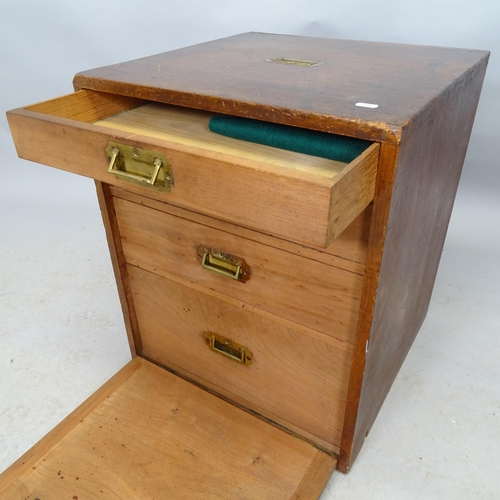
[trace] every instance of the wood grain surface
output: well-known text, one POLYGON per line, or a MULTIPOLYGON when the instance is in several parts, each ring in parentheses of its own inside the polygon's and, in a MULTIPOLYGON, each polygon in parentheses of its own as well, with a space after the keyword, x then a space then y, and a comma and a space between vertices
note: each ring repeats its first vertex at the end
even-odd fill
POLYGON ((424 110, 454 81, 485 55, 484 51, 283 35, 259 33, 246 33, 131 61, 82 72, 74 76, 75 89, 87 88, 228 114, 248 117, 379 141, 400 142, 403 126, 412 121, 424 110), (267 59, 280 57, 322 63, 314 66, 268 63, 267 59), (374 109, 355 106, 360 102, 378 105, 374 109))
POLYGON ((122 241, 118 229, 115 210, 109 185, 96 181, 96 191, 100 209, 106 234, 107 241, 121 305, 128 340, 131 353, 133 357, 138 353, 142 352, 142 348, 138 325, 131 293, 127 270, 126 261, 123 252, 122 241))
POLYGON ((138 357, 118 376, 120 383, 110 392, 103 389, 94 396, 97 402, 89 411, 74 416, 71 429, 60 426, 55 430, 54 441, 45 443, 43 454, 25 458, 27 467, 8 484, 3 479, 10 469, 1 476, 0 491, 4 500, 35 499, 95 499, 122 500, 151 498, 229 500, 254 498, 274 500, 278 498, 317 500, 327 479, 335 467, 335 459, 309 445, 250 415, 138 357))
POLYGON ((140 135, 153 137, 235 157, 237 161, 242 158, 246 158, 287 168, 309 172, 332 179, 344 170, 347 164, 343 162, 330 160, 246 141, 235 139, 211 132, 207 126, 213 113, 204 112, 187 108, 156 103, 150 103, 104 118, 94 123, 99 126, 125 131, 132 135, 140 135))
POLYGON ((366 278, 352 370, 339 466, 341 470, 348 471, 358 453, 411 346, 427 312, 470 135, 488 60, 487 54, 459 79, 405 130, 400 148, 389 145, 382 146, 367 263, 366 278))
MULTIPOLYGON (((89 101, 96 110, 92 115, 99 116, 111 107, 109 95, 102 99, 101 94, 89 91, 78 94, 78 98, 67 96, 31 108, 9 111, 8 116, 10 128, 20 157, 120 186, 135 192, 274 235, 324 248, 365 209, 373 197, 378 145, 374 144, 357 159, 346 166, 349 174, 331 177, 320 174, 314 169, 318 159, 311 159, 312 168, 290 168, 274 163, 256 159, 260 154, 251 158, 203 148, 190 142, 186 144, 147 135, 149 130, 132 132, 86 123, 89 118, 89 101), (107 172, 108 162, 104 151, 110 140, 164 154, 173 168, 175 185, 171 193, 162 193, 126 183, 107 172), (339 192, 333 189, 338 177, 344 183, 352 176, 352 181, 347 181, 349 189, 339 192), (336 205, 332 202, 332 196, 343 196, 342 204, 336 205), (81 111, 73 110, 73 106, 81 106, 81 111), (60 107, 62 117, 55 116, 60 107), (83 122, 74 117, 83 116, 83 122)), ((114 110, 132 105, 128 100, 116 95, 118 103, 114 110)), ((284 157, 305 156, 289 152, 284 157)), ((243 141, 227 139, 239 144, 243 141)), ((259 151, 262 146, 254 145, 259 151)))
POLYGON ((25 478, 31 477, 36 472, 36 464, 43 462, 47 453, 59 446, 62 440, 67 438, 84 420, 110 396, 123 385, 130 376, 141 367, 144 361, 136 357, 92 395, 51 431, 0 475, 0 497, 10 500, 17 500, 21 498, 30 498, 29 488, 25 484, 25 478))
POLYGON ((146 104, 96 122, 96 125, 129 132, 130 138, 136 135, 148 136, 235 157, 235 161, 242 159, 256 160, 264 165, 271 164, 320 176, 333 180, 330 198, 331 199, 327 235, 327 245, 339 236, 343 231, 361 212, 373 200, 379 148, 376 144, 349 164, 302 154, 231 138, 212 133, 207 127, 211 114, 200 111, 161 104, 146 104))
MULTIPOLYGON (((214 390, 282 424, 310 439, 317 435, 317 445, 340 446, 339 469, 349 471, 425 317, 427 311, 489 55, 486 51, 403 45, 250 33, 78 74, 74 79, 75 89, 92 89, 7 113, 19 156, 113 184, 100 194, 120 280, 129 272, 134 286, 125 294, 136 307, 140 322, 132 334, 138 350, 214 390), (247 237, 250 247, 268 246, 289 254, 290 262, 301 255, 321 266, 338 268, 364 279, 354 345, 295 322, 273 307, 266 310, 205 286, 165 270, 165 278, 125 264, 117 233, 123 230, 131 261, 146 268, 136 248, 139 223, 127 214, 119 229, 109 195, 117 195, 119 211, 132 202, 154 214, 153 230, 140 226, 154 244, 145 252, 154 263, 148 268, 157 272, 162 266, 157 235, 165 219, 192 219, 191 223, 225 233, 228 242, 247 237), (161 132, 162 105, 146 105, 147 115, 135 109, 144 104, 140 99, 264 120, 376 141, 362 156, 333 176, 321 166, 316 172, 306 168, 283 166, 280 155, 264 162, 261 149, 239 155, 229 145, 200 147, 192 142, 190 125, 183 122, 178 142, 161 132), (166 154, 174 167, 175 187, 171 194, 159 194, 118 181, 108 173, 104 151, 109 139, 166 154), (197 342, 208 321, 210 327, 226 334, 257 352, 255 364, 238 372, 232 362, 197 342), (299 64, 277 64, 268 58, 299 59, 299 64), (92 124, 123 112, 117 123, 92 124)), ((189 498, 218 498, 217 487, 239 499, 230 475, 239 472, 256 487, 256 498, 276 498, 279 490, 288 498, 316 498, 332 464, 325 456, 301 448, 297 455, 282 451, 248 474, 248 455, 228 452, 227 475, 221 473, 213 478, 206 465, 215 458, 204 455, 194 476, 196 488, 189 498), (291 459, 291 477, 279 476, 291 459)), ((44 447, 54 446, 54 435, 7 476, 12 499, 26 498, 42 479, 62 469, 53 461, 49 469, 28 469, 44 447)), ((78 426, 75 419, 65 426, 69 464, 99 463, 99 455, 78 456, 97 431, 95 426, 78 426)), ((145 423, 129 407, 129 401, 149 415, 158 415, 154 400, 171 390, 152 381, 143 401, 133 384, 115 401, 135 418, 134 425, 145 423)), ((210 424, 211 435, 204 435, 201 406, 190 410, 191 425, 209 447, 220 438, 219 424, 210 424)), ((175 451, 172 468, 184 484, 193 447, 175 451)), ((153 462, 146 463, 152 483, 141 481, 134 461, 129 476, 154 488, 160 473, 153 462)), ((131 496, 128 482, 108 482, 106 488, 123 488, 124 499, 131 496)), ((177 420, 160 437, 176 442, 177 420)), ((137 455, 146 456, 137 439, 128 441, 137 455)), ((107 463, 106 477, 114 477, 113 460, 107 463)), ((241 426, 235 438, 238 447, 245 432, 241 426)), ((168 451, 151 448, 163 461, 168 451)), ((129 424, 124 432, 133 437, 136 428, 129 424)), ((95 422, 108 413, 94 410, 95 422)), ((59 478, 51 483, 62 489, 66 483, 59 478)), ((177 226, 177 238, 187 225, 183 222, 177 226)), ((292 317, 308 325, 313 319, 292 317)), ((277 430, 268 424, 263 435, 277 430)), ((112 454, 122 460, 118 445, 112 454)))
POLYGON ((229 297, 224 300, 129 265, 128 270, 140 329, 144 355, 197 381, 206 381, 227 396, 233 395, 246 402, 245 406, 273 420, 288 423, 337 447, 341 437, 352 349, 348 345, 335 342, 327 336, 292 329, 256 313, 255 309, 229 297), (247 366, 211 350, 206 345, 204 336, 205 332, 214 332, 248 348, 252 354, 252 364, 247 366))
POLYGON ((115 198, 114 206, 125 259, 130 264, 166 277, 175 276, 238 299, 250 306, 260 308, 354 345, 363 279, 361 275, 331 266, 266 245, 134 203, 115 198), (217 249, 245 260, 250 270, 250 278, 244 283, 216 274, 202 267, 198 252, 200 246, 217 249))
POLYGON ((186 210, 179 207, 130 192, 110 185, 110 191, 114 197, 130 201, 148 207, 210 227, 273 247, 298 255, 361 275, 364 274, 369 233, 371 222, 372 204, 368 205, 366 209, 326 248, 321 248, 310 245, 298 244, 284 239, 258 232, 195 212, 186 210))
POLYGON ((80 91, 57 98, 37 103, 24 108, 29 111, 90 124, 114 115, 134 108, 143 105, 145 101, 136 98, 123 96, 118 96, 101 92, 92 92, 80 91))

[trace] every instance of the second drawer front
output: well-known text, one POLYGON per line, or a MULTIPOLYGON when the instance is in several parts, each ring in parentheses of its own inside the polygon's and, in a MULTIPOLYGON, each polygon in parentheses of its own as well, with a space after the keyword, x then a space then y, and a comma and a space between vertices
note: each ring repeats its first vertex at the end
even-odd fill
POLYGON ((338 450, 342 430, 352 351, 350 347, 321 334, 298 331, 250 311, 238 301, 222 300, 202 292, 132 266, 127 266, 141 338, 143 355, 199 382, 257 412, 334 450, 338 450), (213 332, 247 348, 251 357, 251 364, 246 365, 208 348, 205 338, 206 332, 213 332))
POLYGON ((353 345, 360 302, 362 279, 361 275, 293 254, 250 239, 244 238, 128 201, 115 198, 115 208, 126 262, 166 277, 174 276, 209 288, 346 342, 353 345), (204 247, 217 249, 232 255, 243 258, 250 269, 250 279, 244 283, 214 273, 202 267, 198 248, 204 247))

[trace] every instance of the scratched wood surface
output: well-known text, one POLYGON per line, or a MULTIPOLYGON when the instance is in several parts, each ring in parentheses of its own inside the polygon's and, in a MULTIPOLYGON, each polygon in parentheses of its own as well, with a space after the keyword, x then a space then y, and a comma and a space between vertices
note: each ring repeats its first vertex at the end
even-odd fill
POLYGON ((450 218, 489 56, 483 52, 472 68, 458 80, 452 83, 444 94, 403 133, 403 140, 399 148, 389 144, 382 146, 377 187, 367 261, 367 268, 354 357, 339 465, 342 471, 348 471, 357 455, 426 316, 450 218))
POLYGON ((127 62, 85 71, 76 75, 74 81, 75 89, 87 88, 191 107, 375 140, 400 142, 403 125, 410 122, 456 79, 470 68, 484 52, 460 49, 258 33, 245 33, 238 35, 127 62), (283 58, 321 63, 315 65, 267 63, 267 59, 283 58), (374 108, 355 106, 360 102, 378 105, 374 108))
MULTIPOLYGON (((105 172, 107 165, 102 153, 111 135, 126 143, 131 131, 96 126, 91 123, 143 105, 137 98, 249 117, 378 141, 367 153, 376 176, 373 209, 365 210, 364 242, 353 262, 366 268, 340 448, 339 469, 349 471, 426 314, 489 54, 484 51, 257 34, 241 35, 126 63, 84 72, 75 76, 75 87, 109 92, 105 98, 92 90, 9 113, 9 120, 20 156, 101 180, 127 190, 131 197, 140 195, 152 198, 152 203, 172 203, 176 209, 200 212, 197 217, 210 217, 221 227, 242 226, 236 233, 259 229, 265 238, 295 242, 279 244, 292 252, 322 253, 319 261, 331 260, 327 246, 335 232, 329 217, 336 202, 331 179, 267 162, 265 176, 256 166, 262 163, 246 157, 235 163, 233 156, 207 150, 202 162, 194 147, 136 133, 133 140, 136 146, 176 152, 173 160, 189 166, 176 180, 182 181, 172 195, 156 196, 110 178, 105 172), (315 61, 320 64, 279 64, 265 60, 274 57, 315 61), (220 207, 221 178, 224 182, 225 205, 220 207), (248 198, 248 186, 260 189, 248 198), (378 105, 368 108, 356 105, 361 102, 378 105), (278 183, 276 173, 287 172, 278 183), (77 144, 79 155, 69 154, 77 144), (244 193, 247 204, 240 203, 244 193)), ((348 258, 349 245, 333 257, 348 258)), ((355 186, 359 169, 349 174, 355 186)), ((280 317, 280 328, 289 320, 280 317)))

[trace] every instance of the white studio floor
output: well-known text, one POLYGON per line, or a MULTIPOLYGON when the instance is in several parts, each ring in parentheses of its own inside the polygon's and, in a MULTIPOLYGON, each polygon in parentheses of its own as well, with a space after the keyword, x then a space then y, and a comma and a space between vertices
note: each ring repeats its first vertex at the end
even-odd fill
MULTIPOLYGON (((429 499, 500 499, 500 201, 495 192, 476 191, 468 187, 459 191, 428 317, 350 474, 335 473, 321 499, 371 499, 396 500, 429 499)), ((129 353, 100 214, 92 194, 93 182, 43 168, 61 183, 63 196, 55 201, 34 199, 19 201, 6 195, 0 201, 0 471, 7 467, 128 361, 129 353)))

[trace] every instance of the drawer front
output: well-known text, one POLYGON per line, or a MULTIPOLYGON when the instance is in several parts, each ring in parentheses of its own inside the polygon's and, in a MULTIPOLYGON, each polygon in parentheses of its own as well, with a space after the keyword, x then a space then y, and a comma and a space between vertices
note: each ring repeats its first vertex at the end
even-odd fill
POLYGON ((81 92, 7 113, 9 122, 19 156, 129 189, 134 192, 260 231, 324 248, 346 228, 373 199, 379 148, 375 143, 349 164, 287 151, 220 136, 209 131, 207 125, 211 114, 166 105, 146 103, 140 100, 89 91, 81 92), (169 179, 170 192, 160 192, 143 182, 142 187, 126 181, 137 182, 135 167, 147 168, 135 158, 121 160, 124 151, 113 157, 109 142, 120 144, 129 152, 151 151, 146 178, 153 184, 154 179, 169 179), (168 174, 161 169, 159 176, 154 175, 156 160, 161 157, 168 174), (128 177, 123 175, 121 168, 127 170, 129 161, 133 164, 128 177), (112 163, 114 171, 109 174, 107 165, 112 163))
POLYGON ((205 385, 219 393, 287 427, 300 430, 307 436, 312 436, 320 443, 327 443, 334 449, 339 446, 343 422, 352 348, 323 335, 296 330, 255 313, 236 300, 224 300, 129 265, 129 277, 145 356, 205 385), (247 349, 252 364, 241 363, 209 348, 205 338, 207 332, 215 333, 247 349))
POLYGON ((307 258, 176 216, 114 197, 114 203, 125 260, 131 264, 166 277, 177 277, 230 296, 249 304, 349 343, 354 343, 363 279, 361 275, 307 258), (247 273, 242 282, 217 273, 217 265, 203 267, 203 249, 219 250, 223 253, 233 256, 233 260, 243 260, 247 273))

